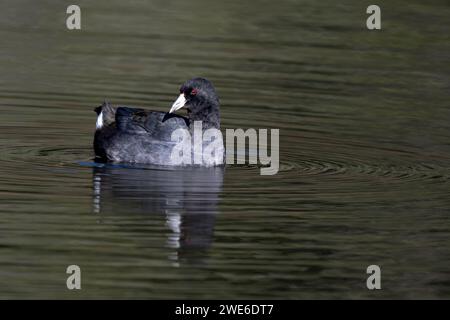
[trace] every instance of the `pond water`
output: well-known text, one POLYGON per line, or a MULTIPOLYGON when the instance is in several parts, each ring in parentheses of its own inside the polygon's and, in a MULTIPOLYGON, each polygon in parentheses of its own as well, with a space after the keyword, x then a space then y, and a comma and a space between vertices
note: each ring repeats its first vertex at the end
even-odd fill
POLYGON ((208 1, 75 1, 82 9, 82 30, 70 31, 65 28, 66 5, 56 1, 3 1, 0 6, 0 298, 402 298, 450 298, 450 72, 449 6, 447 1, 377 1, 382 11, 382 31, 366 30, 366 5, 358 1, 208 1), (228 166, 223 170, 155 170, 93 165, 92 143, 96 120, 93 109, 106 99, 112 103, 168 111, 182 82, 197 75, 212 79, 221 99, 222 128, 280 128, 280 171, 274 176, 262 176, 257 166, 228 166), (66 267, 75 263, 82 271, 82 291, 66 289, 66 267), (381 266, 382 290, 369 291, 366 287, 366 268, 373 264, 381 266))

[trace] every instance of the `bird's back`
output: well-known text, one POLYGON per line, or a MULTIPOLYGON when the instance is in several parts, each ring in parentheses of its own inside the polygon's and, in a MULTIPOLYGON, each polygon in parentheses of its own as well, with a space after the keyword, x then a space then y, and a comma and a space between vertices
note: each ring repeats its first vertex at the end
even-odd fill
POLYGON ((97 121, 97 128, 94 139, 94 150, 98 159, 107 161, 164 164, 169 163, 172 150, 175 143, 171 139, 172 133, 178 129, 188 129, 189 125, 188 120, 181 116, 154 111, 125 107, 114 107, 110 104, 105 102, 100 106, 95 109, 98 116, 97 121))

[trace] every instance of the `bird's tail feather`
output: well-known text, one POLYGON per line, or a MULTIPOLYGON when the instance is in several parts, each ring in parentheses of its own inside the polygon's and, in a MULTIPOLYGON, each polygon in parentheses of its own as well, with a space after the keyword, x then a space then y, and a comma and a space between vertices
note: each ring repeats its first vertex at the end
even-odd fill
POLYGON ((97 114, 97 115, 102 117, 102 124, 103 126, 112 124, 115 120, 116 108, 112 106, 113 105, 106 101, 103 104, 95 108, 94 110, 97 114))

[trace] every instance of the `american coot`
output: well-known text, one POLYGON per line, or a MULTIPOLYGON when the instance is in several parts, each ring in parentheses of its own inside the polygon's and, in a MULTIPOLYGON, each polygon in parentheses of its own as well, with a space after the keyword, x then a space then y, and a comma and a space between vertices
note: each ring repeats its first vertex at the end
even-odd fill
POLYGON ((98 114, 94 142, 94 147, 97 161, 102 161, 149 164, 158 165, 180 165, 180 158, 174 159, 174 154, 190 152, 188 159, 198 159, 198 149, 202 155, 200 159, 206 159, 206 151, 209 157, 207 161, 194 162, 185 164, 199 164, 203 166, 224 165, 224 149, 222 137, 220 133, 220 107, 219 100, 214 87, 210 81, 202 78, 194 78, 184 83, 180 89, 180 94, 168 113, 125 107, 114 107, 110 104, 105 102, 94 110, 98 114), (211 139, 211 134, 205 136, 209 137, 208 141, 202 141, 203 135, 207 131, 217 131, 221 136, 217 140, 211 139), (180 135, 173 135, 179 129, 189 134, 189 139, 180 139, 180 135), (186 118, 173 113, 183 107, 188 109, 186 118), (199 139, 197 132, 200 128, 200 149, 195 147, 191 139, 199 139), (214 141, 214 149, 208 147, 208 143, 214 141))

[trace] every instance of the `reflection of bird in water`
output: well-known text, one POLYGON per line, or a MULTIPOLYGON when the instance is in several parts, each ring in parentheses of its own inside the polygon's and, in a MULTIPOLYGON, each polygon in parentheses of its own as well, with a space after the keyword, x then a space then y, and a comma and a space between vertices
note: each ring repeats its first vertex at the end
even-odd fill
POLYGON ((136 214, 148 215, 163 214, 169 231, 167 246, 173 249, 169 256, 176 266, 181 260, 189 262, 199 263, 203 260, 213 240, 213 235, 219 197, 222 187, 224 169, 220 167, 210 168, 197 168, 193 167, 175 170, 149 170, 107 166, 103 167, 93 167, 93 211, 102 215, 110 215, 121 211, 131 215, 136 214))

